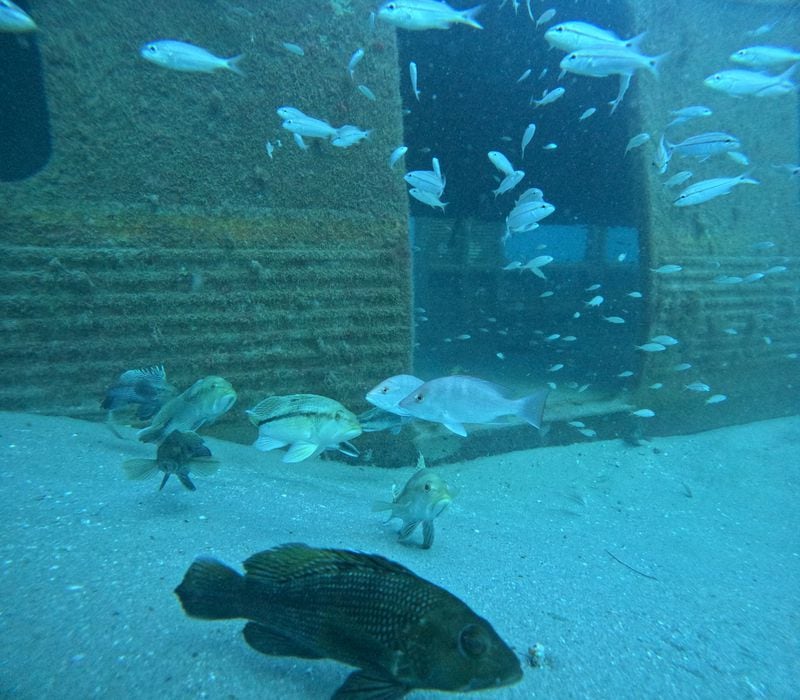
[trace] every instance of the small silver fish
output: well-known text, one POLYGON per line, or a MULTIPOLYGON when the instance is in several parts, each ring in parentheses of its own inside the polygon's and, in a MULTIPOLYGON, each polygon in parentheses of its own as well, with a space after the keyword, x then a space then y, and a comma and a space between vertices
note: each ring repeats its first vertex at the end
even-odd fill
POLYGON ((377 18, 397 27, 409 30, 449 29, 452 24, 462 24, 479 29, 484 28, 475 18, 482 9, 483 5, 464 10, 456 10, 443 1, 429 0, 391 0, 382 5, 377 12, 377 18))
POLYGON ((421 93, 418 87, 418 70, 417 65, 413 60, 409 64, 409 74, 412 90, 414 94, 417 101, 419 101, 421 93))
POLYGON ((354 80, 354 73, 357 66, 363 58, 365 54, 364 48, 357 48, 351 56, 348 63, 347 69, 351 80, 354 80))
POLYGON ((632 137, 628 142, 625 149, 625 155, 632 149, 637 148, 641 146, 649 141, 651 137, 649 133, 643 132, 632 137))
POLYGON ((554 102, 563 97, 566 91, 564 87, 557 87, 549 91, 545 90, 540 100, 531 100, 531 103, 535 105, 537 108, 554 102))
POLYGON ((795 63, 800 62, 800 52, 794 50, 789 48, 770 46, 754 46, 741 49, 730 55, 730 61, 755 68, 759 68, 777 66, 789 63, 795 63))
POLYGON ((357 85, 357 90, 366 98, 371 101, 376 101, 377 98, 373 91, 367 86, 362 84, 357 85))
POLYGON ((389 164, 390 168, 394 168, 395 164, 408 152, 408 146, 402 145, 393 150, 391 154, 390 153, 389 164))
POLYGON ((140 54, 145 60, 169 69, 182 72, 191 72, 212 73, 218 70, 228 70, 243 76, 238 66, 239 61, 243 58, 243 54, 228 58, 223 58, 216 56, 205 49, 188 43, 172 40, 160 40, 144 44, 140 50, 140 54))
POLYGON ((673 202, 676 207, 683 207, 697 205, 730 193, 735 186, 742 184, 761 184, 756 180, 750 178, 748 173, 734 177, 714 178, 698 182, 683 190, 673 202))
POLYGON ((579 121, 582 121, 592 116, 597 111, 595 107, 590 107, 585 110, 579 117, 579 121))
POLYGON ((356 144, 369 137, 371 130, 363 130, 356 126, 352 125, 343 125, 335 130, 335 134, 331 138, 331 144, 336 147, 341 148, 348 148, 356 144))
POLYGON ((526 128, 522 138, 521 145, 521 158, 525 159, 524 158, 526 148, 530 143, 534 136, 536 131, 536 123, 530 123, 526 128))
POLYGON ((283 42, 282 47, 288 52, 301 57, 305 56, 305 52, 303 48, 296 44, 289 42, 283 42))
POLYGON ((797 89, 797 85, 790 80, 796 68, 795 64, 779 75, 772 75, 762 72, 743 70, 727 70, 710 75, 704 80, 704 84, 708 87, 732 96, 751 96, 760 97, 779 96, 794 93, 797 89))
POLYGON ((411 188, 408 193, 416 200, 433 208, 440 208, 443 212, 448 203, 449 202, 442 202, 439 195, 429 191, 416 188, 411 188))
POLYGON ((394 492, 392 502, 377 501, 373 505, 372 511, 392 510, 389 519, 398 518, 403 521, 398 537, 402 541, 409 538, 418 525, 422 524, 423 534, 422 548, 427 549, 432 546, 434 539, 434 519, 440 515, 452 501, 454 492, 435 470, 426 467, 424 457, 420 455, 417 464, 417 470, 399 493, 394 492))

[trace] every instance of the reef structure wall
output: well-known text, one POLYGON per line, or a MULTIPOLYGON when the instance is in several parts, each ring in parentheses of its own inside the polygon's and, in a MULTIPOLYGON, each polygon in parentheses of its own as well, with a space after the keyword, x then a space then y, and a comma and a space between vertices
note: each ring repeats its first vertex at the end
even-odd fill
POLYGON ((736 98, 704 87, 703 80, 717 71, 743 67, 729 62, 729 55, 744 46, 761 43, 789 46, 800 33, 796 13, 786 12, 767 42, 746 36, 764 21, 751 3, 680 3, 679 13, 675 5, 652 1, 633 4, 639 31, 648 30, 647 46, 673 47, 658 80, 639 78, 638 93, 643 129, 659 136, 670 117, 670 110, 698 103, 713 109, 713 116, 670 131, 673 139, 707 131, 726 131, 738 137, 751 164, 743 165, 718 154, 706 163, 674 157, 669 174, 688 168, 696 173, 693 180, 750 173, 760 185, 741 185, 730 194, 697 206, 677 208, 671 203, 681 188, 667 191, 653 166, 644 192, 649 222, 646 240, 649 319, 642 342, 661 333, 679 338, 679 344, 647 355, 636 403, 654 409, 659 417, 651 428, 661 433, 684 432, 797 412, 797 378, 800 374, 800 256, 798 250, 800 203, 797 180, 781 165, 800 154, 800 115, 797 95, 736 98), (666 264, 682 266, 680 273, 660 274, 650 271, 666 264), (685 385, 699 381, 710 385, 711 392, 690 392, 685 385), (717 405, 702 406, 712 393, 729 397, 717 405), (665 385, 659 392, 647 388, 656 381, 665 385))
MULTIPOLYGON (((171 381, 182 388, 206 373, 226 376, 240 393, 239 410, 272 393, 318 392, 360 408, 364 391, 383 377, 409 368, 412 342, 410 258, 405 188, 400 173, 388 170, 387 156, 403 140, 395 29, 368 24, 372 4, 362 1, 221 4, 199 12, 196 5, 123 0, 86 10, 66 3, 37 3, 34 14, 40 30, 35 36, 50 115, 51 160, 35 177, 0 184, 0 304, 4 335, 0 408, 88 416, 98 414, 103 388, 124 369, 164 363, 171 381), (189 41, 224 57, 242 53, 241 76, 225 70, 211 74, 175 72, 148 63, 138 55, 141 44, 161 38, 189 41), (346 150, 307 138, 308 150, 299 149, 274 110, 286 104, 339 126, 347 122, 372 131, 368 139, 346 150), (353 81, 347 72, 348 60, 358 46, 366 52, 353 81), (367 84, 377 98, 373 102, 355 88, 367 84), (303 57, 286 49, 284 41, 303 47, 303 57), (275 149, 270 159, 264 147, 268 140, 275 149)), ((241 416, 227 423, 241 426, 241 416)))

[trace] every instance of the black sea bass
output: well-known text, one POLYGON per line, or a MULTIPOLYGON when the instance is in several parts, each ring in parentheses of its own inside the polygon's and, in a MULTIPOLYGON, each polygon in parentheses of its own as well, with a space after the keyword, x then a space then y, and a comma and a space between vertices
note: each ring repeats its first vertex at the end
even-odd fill
POLYGON ((396 700, 415 688, 466 691, 498 687, 518 682, 522 676, 519 660, 488 623, 452 594, 412 573, 404 567, 383 557, 345 550, 313 548, 303 544, 287 544, 254 555, 244 562, 244 576, 214 559, 198 559, 191 565, 176 592, 188 616, 209 619, 248 618, 243 634, 248 644, 265 655, 298 657, 308 659, 330 658, 358 668, 332 696, 336 698, 396 700))

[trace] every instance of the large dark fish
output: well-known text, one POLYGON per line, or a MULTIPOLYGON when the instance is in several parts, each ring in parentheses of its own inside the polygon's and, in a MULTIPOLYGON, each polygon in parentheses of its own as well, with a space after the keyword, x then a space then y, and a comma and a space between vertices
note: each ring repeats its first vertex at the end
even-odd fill
POLYGON ((517 683, 523 677, 519 660, 488 623, 454 595, 421 578, 404 567, 383 557, 345 550, 313 548, 303 544, 287 544, 254 555, 244 562, 245 576, 211 558, 196 559, 175 591, 188 615, 205 619, 248 618, 243 634, 248 644, 265 655, 333 659, 358 668, 331 697, 352 700, 396 700, 416 688, 467 692, 517 683))
POLYGON ((189 477, 190 471, 203 475, 211 474, 217 469, 218 463, 212 459, 210 450, 204 443, 203 439, 193 432, 181 432, 174 429, 158 447, 156 459, 131 459, 123 463, 123 467, 129 479, 138 480, 148 478, 158 470, 164 473, 159 490, 163 488, 170 476, 175 475, 187 490, 195 491, 196 487, 189 477))

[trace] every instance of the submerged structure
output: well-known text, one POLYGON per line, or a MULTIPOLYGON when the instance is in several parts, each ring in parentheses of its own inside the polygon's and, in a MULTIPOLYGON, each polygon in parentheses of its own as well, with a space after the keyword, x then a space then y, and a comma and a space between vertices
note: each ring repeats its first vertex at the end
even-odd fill
MULTIPOLYGON (((592 419, 600 437, 638 432, 634 410, 651 409, 650 433, 687 431, 784 414, 797 409, 786 383, 800 368, 798 229, 800 202, 797 179, 772 166, 800 158, 798 95, 738 100, 703 88, 703 78, 723 66, 754 22, 747 3, 688 3, 676 14, 657 1, 621 3, 600 16, 595 3, 577 3, 574 16, 611 27, 626 37, 647 30, 646 47, 669 53, 659 77, 639 74, 613 116, 605 104, 616 95, 616 80, 567 76, 564 100, 533 111, 530 87, 509 89, 526 66, 550 65, 551 75, 532 89, 554 86, 557 69, 534 25, 518 22, 519 52, 508 53, 488 31, 406 34, 367 19, 374 4, 365 0, 289 3, 230 8, 212 22, 189 6, 165 5, 143 15, 135 2, 123 0, 94 9, 90 21, 72 5, 46 4, 35 9, 40 32, 24 39, 0 35, 0 54, 13 59, 29 79, 2 87, 14 106, 5 116, 27 140, 0 144, 0 240, 4 347, 0 408, 94 417, 105 385, 125 368, 165 364, 175 385, 187 386, 199 376, 218 373, 234 384, 244 408, 271 394, 320 393, 362 411, 364 391, 386 376, 411 371, 426 379, 455 371, 484 376, 520 392, 551 381, 555 386, 545 419, 554 423, 592 419), (735 132, 761 185, 696 207, 679 208, 651 161, 671 110, 700 100, 715 111, 713 130, 735 132), (503 220, 516 193, 495 196, 486 151, 500 147, 517 154, 519 136, 530 120, 539 125, 524 169, 557 209, 537 230, 502 244, 503 220), (166 37, 192 42, 224 57, 242 53, 241 72, 189 73, 166 70, 139 58, 141 44, 166 37), (453 198, 444 213, 409 202, 401 171, 388 168, 387 157, 401 143, 409 145, 405 169, 428 168, 432 156, 440 157, 453 198), (287 104, 337 125, 354 124, 371 135, 346 150, 315 138, 299 148, 274 111, 287 104), (542 275, 502 268, 538 254, 539 246, 554 258, 542 275), (695 31, 712 11, 726 27, 726 34, 712 38, 695 31), (406 75, 409 60, 419 65, 420 102, 416 102, 406 75), (656 335, 679 341, 662 352, 638 351, 656 335), (642 131, 652 142, 625 155, 626 140, 642 131), (347 63, 358 47, 365 55, 350 75, 347 63), (714 390, 705 394, 685 388, 698 381, 714 390), (592 104, 599 112, 584 121, 577 117, 592 104), (729 400, 705 405, 712 392, 729 400)), ((442 441, 442 459, 538 444, 538 434, 523 426, 485 429, 479 443, 424 433, 418 440, 442 441)), ((252 432, 240 414, 231 414, 214 430, 233 439, 251 440, 252 432)), ((800 35, 797 14, 786 13, 777 42, 800 35)), ((405 438, 380 436, 367 444, 389 456, 405 438)), ((738 174, 747 167, 726 160, 725 174, 738 174)), ((586 439, 571 429, 559 428, 561 439, 586 439)))

